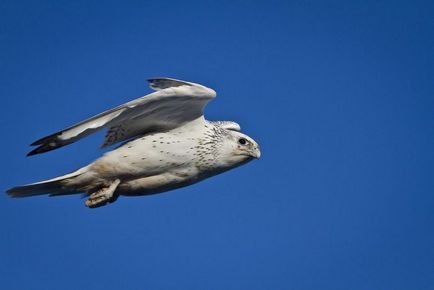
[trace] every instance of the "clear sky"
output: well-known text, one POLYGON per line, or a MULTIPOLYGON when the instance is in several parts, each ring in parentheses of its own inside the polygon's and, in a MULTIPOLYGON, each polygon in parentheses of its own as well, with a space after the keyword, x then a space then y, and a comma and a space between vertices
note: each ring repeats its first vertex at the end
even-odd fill
POLYGON ((29 144, 37 139, 104 110, 150 92, 144 80, 156 76, 167 76, 201 83, 217 90, 218 96, 205 110, 209 120, 234 120, 261 145, 262 159, 184 189, 147 197, 121 198, 112 205, 94 210, 87 209, 79 195, 55 198, 10 199, 5 194, 0 196, 0 289, 189 289, 343 289, 434 289, 434 1, 115 1, 0 1, 0 77, 2 152, 0 189, 65 174, 101 156, 102 133, 56 151, 28 158, 29 144))

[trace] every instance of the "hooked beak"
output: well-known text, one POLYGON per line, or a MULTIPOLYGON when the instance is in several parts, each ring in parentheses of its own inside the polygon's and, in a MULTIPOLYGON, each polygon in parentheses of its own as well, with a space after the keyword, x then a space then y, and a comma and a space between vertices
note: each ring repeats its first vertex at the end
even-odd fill
POLYGON ((251 156, 257 159, 259 159, 261 155, 261 153, 258 147, 256 147, 252 150, 251 151, 251 156))

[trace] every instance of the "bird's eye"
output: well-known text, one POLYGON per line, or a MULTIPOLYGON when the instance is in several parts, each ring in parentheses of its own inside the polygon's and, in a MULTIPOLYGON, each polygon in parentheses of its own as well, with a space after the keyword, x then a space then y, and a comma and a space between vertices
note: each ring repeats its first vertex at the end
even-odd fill
POLYGON ((241 138, 238 140, 239 144, 244 145, 248 142, 247 141, 245 138, 241 138))

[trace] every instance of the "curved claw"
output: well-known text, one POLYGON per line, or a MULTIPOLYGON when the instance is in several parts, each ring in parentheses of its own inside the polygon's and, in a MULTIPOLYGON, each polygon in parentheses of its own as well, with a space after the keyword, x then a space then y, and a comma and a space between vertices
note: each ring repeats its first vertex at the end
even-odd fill
POLYGON ((118 196, 114 194, 116 189, 120 182, 120 181, 121 180, 117 179, 111 183, 109 187, 102 188, 95 192, 90 195, 88 199, 85 203, 87 207, 91 208, 95 208, 106 205, 106 204, 110 202, 114 202, 117 198, 118 196))

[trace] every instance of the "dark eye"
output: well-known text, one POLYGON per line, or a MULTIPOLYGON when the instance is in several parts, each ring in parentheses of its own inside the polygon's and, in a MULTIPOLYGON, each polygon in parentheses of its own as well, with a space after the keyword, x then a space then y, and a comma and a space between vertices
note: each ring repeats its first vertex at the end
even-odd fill
POLYGON ((238 140, 239 144, 244 145, 248 142, 247 141, 245 138, 241 138, 238 140))

